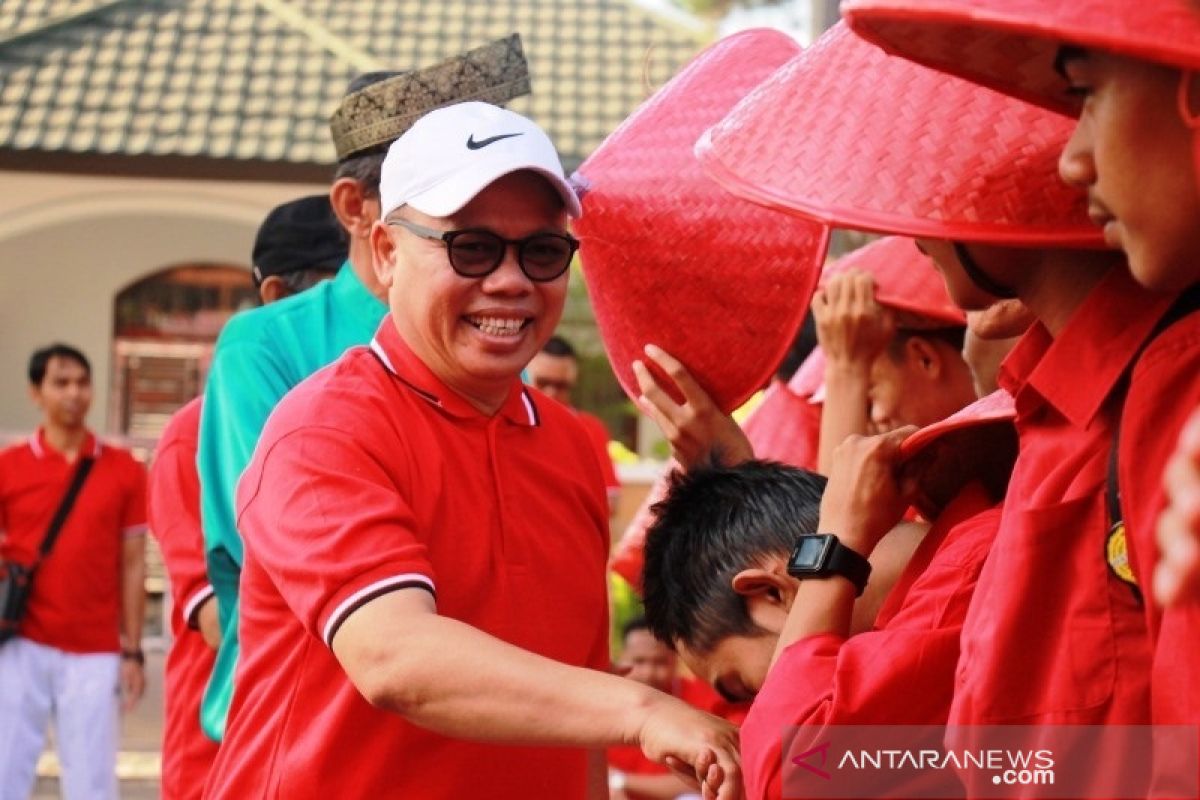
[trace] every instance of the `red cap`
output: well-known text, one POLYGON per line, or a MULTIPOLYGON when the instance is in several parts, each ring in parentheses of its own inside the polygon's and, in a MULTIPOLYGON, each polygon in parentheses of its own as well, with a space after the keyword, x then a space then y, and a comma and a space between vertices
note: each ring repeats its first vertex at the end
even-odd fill
POLYGON ((845 0, 842 12, 857 33, 893 53, 1048 107, 1074 114, 1078 105, 1065 94, 1066 83, 1053 66, 1059 47, 1065 44, 1100 50, 1189 70, 1200 70, 1200 10, 1192 0, 973 0, 845 0))
POLYGON ((1005 390, 998 390, 940 421, 925 427, 905 439, 900 448, 901 468, 918 479, 918 498, 914 504, 926 518, 934 519, 967 483, 978 480, 997 498, 1003 497, 1017 454, 1016 412, 1013 398, 1005 390))
POLYGON ((1056 161, 1074 127, 1071 120, 976 85, 888 55, 857 37, 841 22, 756 89, 697 143, 698 158, 708 174, 739 196, 837 226, 931 238, 1025 246, 1103 246, 1102 232, 1087 219, 1085 194, 1061 183, 1056 161))
POLYGON ((800 46, 779 31, 753 30, 728 37, 708 48, 629 117, 583 164, 574 177, 582 197, 584 213, 573 229, 581 240, 582 263, 598 325, 615 372, 624 390, 634 398, 640 394, 630 363, 644 359, 643 346, 652 342, 679 359, 725 412, 736 408, 765 383, 790 345, 808 307, 827 248, 828 228, 810 221, 782 216, 730 195, 703 174, 692 152, 699 134, 723 117, 745 94, 798 52, 800 46))
POLYGON ((931 260, 919 251, 914 240, 906 237, 886 237, 847 254, 826 268, 821 279, 822 286, 831 278, 850 270, 860 270, 871 274, 875 283, 875 298, 879 304, 949 326, 966 326, 965 313, 950 299, 944 281, 931 260))

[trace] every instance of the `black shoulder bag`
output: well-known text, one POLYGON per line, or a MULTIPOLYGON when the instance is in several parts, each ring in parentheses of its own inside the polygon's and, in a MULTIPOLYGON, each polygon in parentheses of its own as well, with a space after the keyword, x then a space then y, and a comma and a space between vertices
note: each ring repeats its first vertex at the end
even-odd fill
POLYGON ((94 459, 89 456, 81 456, 71 482, 50 523, 39 549, 38 557, 29 565, 12 562, 0 562, 0 644, 17 635, 32 589, 32 581, 37 567, 49 554, 94 464, 94 459))

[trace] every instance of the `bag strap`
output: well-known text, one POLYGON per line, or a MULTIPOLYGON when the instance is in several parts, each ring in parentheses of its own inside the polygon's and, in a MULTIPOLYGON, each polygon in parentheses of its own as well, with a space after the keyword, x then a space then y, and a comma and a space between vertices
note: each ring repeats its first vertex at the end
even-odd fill
POLYGON ((1119 381, 1116 391, 1121 398, 1114 430, 1109 460, 1106 493, 1110 524, 1113 528, 1124 522, 1119 481, 1119 447, 1122 417, 1134 369, 1142 356, 1152 343, 1170 327, 1200 309, 1200 285, 1194 285, 1183 292, 1163 315, 1139 348, 1119 381))
POLYGON ((47 557, 57 538, 94 464, 94 458, 90 456, 80 456, 78 464, 73 474, 72 480, 55 513, 49 525, 40 547, 38 561, 39 563, 47 557))

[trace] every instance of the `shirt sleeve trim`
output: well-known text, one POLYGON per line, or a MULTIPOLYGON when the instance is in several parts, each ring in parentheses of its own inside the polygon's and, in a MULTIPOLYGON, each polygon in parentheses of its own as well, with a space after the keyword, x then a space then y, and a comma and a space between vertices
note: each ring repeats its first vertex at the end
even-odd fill
POLYGON ((146 535, 148 528, 148 524, 142 523, 126 527, 122 531, 122 538, 127 539, 146 535))
POLYGON ((437 596, 433 582, 429 577, 418 573, 407 573, 378 580, 357 591, 342 601, 330 615, 324 627, 322 637, 326 645, 331 647, 333 637, 344 621, 356 610, 371 600, 390 592, 407 588, 422 588, 437 596))
POLYGON ((185 622, 189 627, 194 629, 198 627, 198 622, 196 618, 197 613, 202 604, 216 594, 214 589, 210 584, 205 584, 193 594, 186 602, 182 610, 182 615, 185 622))

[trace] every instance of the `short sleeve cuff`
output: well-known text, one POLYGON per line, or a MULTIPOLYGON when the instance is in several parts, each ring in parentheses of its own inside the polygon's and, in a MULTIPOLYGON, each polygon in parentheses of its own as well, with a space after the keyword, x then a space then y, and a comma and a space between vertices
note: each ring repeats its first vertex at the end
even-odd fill
POLYGON ((122 536, 124 539, 128 539, 147 535, 148 530, 148 526, 145 522, 138 524, 132 525, 125 527, 122 531, 122 536))
POLYGON ((327 646, 331 646, 333 638, 339 628, 356 610, 372 600, 390 592, 410 588, 419 588, 427 590, 436 597, 434 582, 429 576, 416 572, 408 572, 375 579, 338 600, 329 613, 321 630, 321 637, 327 646))
POLYGON ((187 626, 194 629, 198 628, 198 622, 197 615, 200 608, 206 601, 214 596, 215 592, 212 586, 208 584, 204 584, 187 599, 182 608, 182 615, 187 626))

